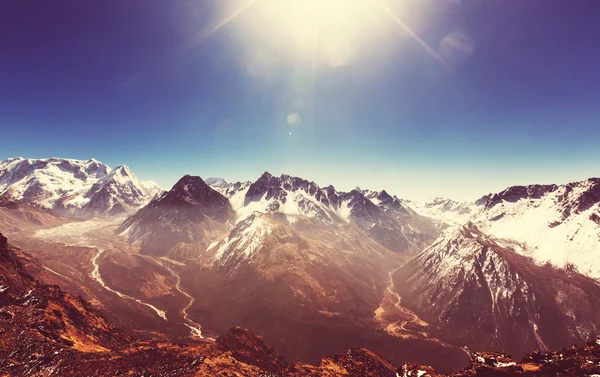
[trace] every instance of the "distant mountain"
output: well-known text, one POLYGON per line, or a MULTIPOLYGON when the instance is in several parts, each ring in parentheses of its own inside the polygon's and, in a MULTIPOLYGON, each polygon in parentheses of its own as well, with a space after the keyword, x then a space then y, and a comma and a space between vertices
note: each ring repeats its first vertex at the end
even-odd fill
POLYGON ((223 195, 228 198, 234 207, 239 209, 243 204, 243 200, 245 193, 249 187, 252 183, 251 181, 230 183, 221 178, 210 178, 205 181, 210 186, 215 190, 219 192, 223 195), (241 197, 242 204, 239 203, 241 197))
POLYGON ((365 196, 365 197, 385 211, 396 211, 401 213, 410 214, 417 214, 413 209, 409 207, 408 202, 400 199, 396 196, 392 196, 384 190, 380 191, 360 190, 365 196))
POLYGON ((87 214, 100 215, 104 214, 113 215, 132 213, 146 204, 157 194, 162 191, 154 182, 143 182, 139 180, 127 166, 121 165, 111 171, 105 176, 96 182, 84 196, 88 201, 81 209, 82 212, 87 214))
POLYGON ((57 158, 37 159, 12 158, 0 162, 0 194, 15 200, 20 200, 54 210, 63 215, 82 217, 109 216, 124 213, 131 213, 151 200, 154 195, 161 191, 154 182, 142 182, 125 166, 121 166, 113 170, 109 167, 93 159, 87 161, 57 158))
MULTIPOLYGON (((198 250, 203 251, 213 242, 224 238, 232 227, 231 223, 235 216, 228 199, 205 183, 201 178, 186 175, 177 182, 171 190, 165 192, 126 220, 114 233, 127 237, 129 241, 141 244, 141 253, 159 256, 168 255, 179 258, 186 258, 185 244, 193 244, 198 250), (178 251, 171 250, 179 246, 184 246, 178 251)), ((190 256, 199 256, 197 251, 190 256)))
POLYGON ((437 197, 432 199, 424 201, 408 201, 408 204, 418 213, 423 216, 426 216, 435 219, 440 227, 443 228, 451 226, 463 225, 481 209, 479 203, 459 202, 447 198, 437 197))
POLYGON ((511 241, 499 239, 485 235, 472 222, 442 237, 433 245, 401 267, 393 276, 396 289, 402 298, 402 303, 419 315, 423 319, 441 330, 430 333, 455 344, 464 344, 473 349, 500 350, 514 354, 521 355, 532 349, 547 349, 560 348, 575 343, 581 343, 600 332, 600 285, 594 280, 569 270, 561 270, 551 266, 538 266, 528 258, 517 254, 514 250, 518 245, 511 241))
POLYGON ((230 186, 230 184, 222 178, 212 177, 209 178, 204 181, 210 186, 214 188, 226 188, 230 186))

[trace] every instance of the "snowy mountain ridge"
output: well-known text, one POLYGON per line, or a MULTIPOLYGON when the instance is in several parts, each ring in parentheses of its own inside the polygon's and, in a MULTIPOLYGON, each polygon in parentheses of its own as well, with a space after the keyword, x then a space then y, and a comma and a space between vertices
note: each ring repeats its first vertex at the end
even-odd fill
POLYGON ((228 184, 224 180, 213 178, 208 180, 214 189, 228 197, 237 216, 237 222, 242 221, 255 212, 283 214, 291 224, 298 220, 298 216, 316 219, 327 226, 337 226, 352 224, 357 226, 389 249, 397 251, 419 251, 426 246, 437 236, 438 232, 431 220, 421 216, 409 207, 406 202, 383 191, 362 190, 357 188, 349 192, 337 191, 333 186, 321 187, 312 181, 284 174, 278 177, 266 172, 254 182, 228 184))
POLYGON ((486 195, 473 203, 461 203, 442 198, 436 198, 426 202, 410 202, 411 206, 422 215, 430 217, 447 227, 455 228, 470 221, 484 233, 498 238, 511 239, 522 246, 517 251, 532 258, 541 264, 548 262, 560 267, 571 265, 588 276, 600 279, 600 178, 591 178, 586 180, 562 185, 551 184, 547 185, 534 184, 526 186, 512 186, 500 192, 486 195))
POLYGON ((580 272, 596 278, 600 278, 600 178, 591 178, 584 181, 570 183, 565 185, 545 185, 513 186, 497 194, 489 195, 483 209, 471 219, 484 232, 497 237, 511 239, 525 244, 525 253, 539 262, 549 262, 558 266, 574 265, 580 272))
POLYGON ((153 196, 162 190, 153 182, 144 182, 139 180, 128 167, 122 165, 114 169, 94 159, 84 160, 57 158, 36 159, 10 158, 0 162, 0 193, 16 200, 21 200, 53 210, 63 214, 81 217, 88 217, 114 215, 133 212, 151 200, 153 196))
POLYGON ((365 211, 365 209, 359 209, 358 206, 368 206, 372 211, 376 207, 383 211, 393 210, 409 214, 417 214, 405 202, 395 196, 391 196, 384 190, 379 192, 357 188, 349 192, 337 191, 332 185, 322 188, 315 183, 301 178, 283 174, 278 177, 266 172, 255 182, 244 182, 228 183, 221 178, 208 178, 206 183, 230 199, 234 209, 239 214, 238 222, 254 212, 277 212, 289 215, 299 215, 316 218, 332 224, 342 221, 349 223, 357 211, 365 211))

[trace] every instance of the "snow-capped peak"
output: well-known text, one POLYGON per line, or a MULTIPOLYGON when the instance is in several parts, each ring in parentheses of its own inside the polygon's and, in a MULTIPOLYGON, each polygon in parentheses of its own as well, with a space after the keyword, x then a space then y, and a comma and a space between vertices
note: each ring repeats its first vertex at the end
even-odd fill
POLYGON ((263 246, 265 239, 271 234, 273 226, 264 214, 256 212, 250 215, 238 223, 229 236, 221 243, 212 257, 212 263, 219 265, 223 265, 230 261, 237 263, 243 260, 251 260, 263 246))
POLYGON ((378 206, 385 211, 389 211, 392 210, 407 214, 415 213, 408 205, 408 203, 400 199, 395 195, 391 195, 385 190, 380 191, 362 190, 363 194, 372 202, 378 206))
POLYGON ((125 177, 131 177, 135 175, 133 173, 128 166, 124 165, 120 165, 116 167, 111 173, 118 174, 125 177))
POLYGON ((0 192, 14 199, 23 200, 65 213, 80 216, 88 216, 102 214, 111 214, 116 204, 122 205, 124 211, 137 209, 151 199, 159 189, 153 182, 140 182, 127 166, 120 166, 113 170, 108 166, 92 158, 88 160, 81 160, 57 158, 35 159, 11 158, 0 162, 0 192))
POLYGON ((243 201, 237 209, 240 213, 241 218, 254 211, 265 212, 277 212, 289 215, 299 215, 316 218, 328 223, 333 223, 348 216, 350 210, 345 214, 338 192, 328 192, 321 189, 316 183, 301 178, 283 174, 277 178, 266 171, 260 178, 249 186, 245 193, 243 201))
POLYGON ((463 203, 444 198, 435 198, 424 202, 410 201, 411 206, 419 213, 432 218, 446 225, 456 227, 470 220, 484 232, 498 238, 511 239, 523 246, 517 250, 541 263, 549 262, 560 267, 572 264, 581 272, 594 278, 600 278, 600 178, 590 178, 585 180, 562 185, 550 184, 533 184, 525 186, 512 186, 500 192, 486 195, 473 203, 463 203))
POLYGON ((360 217, 368 213, 372 214, 378 211, 394 210, 401 212, 415 214, 407 205, 396 196, 392 196, 384 190, 379 192, 375 191, 356 189, 349 192, 338 191, 331 185, 323 188, 311 181, 298 177, 283 174, 278 177, 266 172, 253 182, 230 184, 221 179, 214 178, 207 180, 211 187, 227 196, 238 214, 238 222, 253 212, 274 213, 282 213, 288 215, 300 215, 319 219, 327 223, 344 222, 351 222, 353 217, 360 217))
POLYGON ((90 200, 81 208, 80 213, 98 215, 104 214, 115 215, 123 213, 132 213, 149 202, 160 190, 154 182, 141 182, 126 165, 120 165, 94 184, 83 197, 90 200))

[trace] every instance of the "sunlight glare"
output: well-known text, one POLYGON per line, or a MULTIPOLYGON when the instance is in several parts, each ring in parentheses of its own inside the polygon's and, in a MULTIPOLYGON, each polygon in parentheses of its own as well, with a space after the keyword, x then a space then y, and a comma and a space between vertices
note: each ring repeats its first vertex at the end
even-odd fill
POLYGON ((365 7, 371 0, 287 0, 283 1, 273 1, 255 2, 258 9, 258 20, 250 25, 254 32, 260 31, 267 39, 267 43, 276 43, 283 39, 285 49, 295 54, 309 56, 317 55, 333 66, 340 66, 348 64, 356 54, 363 36, 369 32, 375 20, 365 14, 365 7))

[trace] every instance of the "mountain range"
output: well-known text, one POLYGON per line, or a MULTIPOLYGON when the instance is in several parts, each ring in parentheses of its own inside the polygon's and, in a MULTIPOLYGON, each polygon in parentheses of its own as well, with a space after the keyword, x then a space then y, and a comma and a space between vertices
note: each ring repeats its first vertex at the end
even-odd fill
MULTIPOLYGON (((355 189, 345 192, 297 177, 264 173, 255 181, 231 183, 221 179, 184 175, 170 190, 163 191, 154 183, 140 181, 125 165, 112 169, 96 160, 40 159, 14 159, 0 161, 0 230, 11 236, 15 245, 31 253, 18 254, 30 273, 42 283, 57 284, 88 301, 108 322, 151 343, 153 339, 209 342, 238 325, 259 333, 286 361, 318 364, 324 356, 358 346, 372 350, 397 366, 409 361, 433 366, 445 373, 468 364, 469 349, 508 352, 520 357, 537 348, 544 352, 583 342, 599 333, 600 285, 597 259, 600 251, 600 180, 595 178, 563 185, 512 186, 498 193, 488 194, 473 202, 457 202, 443 197, 421 202, 401 198, 382 190, 355 189)), ((411 375, 407 369, 385 369, 401 375, 411 375)), ((361 353, 355 356, 372 361, 371 354, 361 353)))

